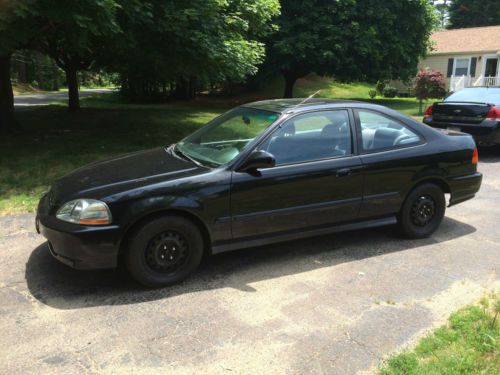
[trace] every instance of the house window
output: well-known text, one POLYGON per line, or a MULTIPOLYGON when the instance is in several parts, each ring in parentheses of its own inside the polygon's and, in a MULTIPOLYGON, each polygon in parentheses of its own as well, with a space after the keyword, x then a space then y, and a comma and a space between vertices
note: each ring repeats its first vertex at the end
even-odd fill
POLYGON ((459 58, 455 59, 455 64, 454 75, 457 76, 463 76, 463 75, 467 76, 469 75, 469 71, 470 59, 468 58, 459 58))

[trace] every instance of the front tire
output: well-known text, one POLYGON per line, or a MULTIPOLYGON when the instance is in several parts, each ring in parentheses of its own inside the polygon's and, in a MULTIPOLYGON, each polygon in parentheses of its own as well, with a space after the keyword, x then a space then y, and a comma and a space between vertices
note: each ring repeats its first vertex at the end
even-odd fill
POLYGON ((443 191, 437 185, 430 183, 426 183, 416 187, 407 197, 398 216, 398 223, 402 232, 406 237, 413 238, 425 238, 434 233, 441 223, 445 213, 446 206, 446 202, 443 191))
POLYGON ((136 230, 130 238, 125 257, 126 266, 133 278, 147 287, 156 288, 171 285, 183 280, 196 270, 201 261, 203 254, 203 239, 199 229, 190 220, 174 215, 166 215, 147 222, 136 230))

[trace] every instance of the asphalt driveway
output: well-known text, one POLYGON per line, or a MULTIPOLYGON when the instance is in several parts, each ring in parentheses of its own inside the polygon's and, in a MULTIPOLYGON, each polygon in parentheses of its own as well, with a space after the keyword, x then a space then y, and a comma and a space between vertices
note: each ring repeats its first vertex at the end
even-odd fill
POLYGON ((448 209, 443 225, 432 238, 412 241, 399 238, 392 228, 356 231, 252 249, 208 258, 195 276, 180 285, 159 290, 145 290, 135 284, 122 272, 76 272, 52 259, 42 237, 34 232, 33 213, 0 218, 0 373, 149 373, 155 371, 164 373, 265 374, 347 374, 373 371, 384 356, 411 343, 428 330, 443 322, 450 312, 493 289, 500 290, 500 151, 481 152, 480 170, 485 174, 482 188, 476 199, 448 209))

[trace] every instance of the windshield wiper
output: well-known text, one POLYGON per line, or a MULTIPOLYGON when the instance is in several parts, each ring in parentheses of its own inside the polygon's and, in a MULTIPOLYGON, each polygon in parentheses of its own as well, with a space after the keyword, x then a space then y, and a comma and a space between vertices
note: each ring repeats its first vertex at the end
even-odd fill
POLYGON ((196 164, 199 166, 201 166, 205 167, 207 165, 205 165, 198 160, 194 158, 186 153, 180 150, 176 143, 173 148, 174 152, 176 153, 183 158, 196 164))

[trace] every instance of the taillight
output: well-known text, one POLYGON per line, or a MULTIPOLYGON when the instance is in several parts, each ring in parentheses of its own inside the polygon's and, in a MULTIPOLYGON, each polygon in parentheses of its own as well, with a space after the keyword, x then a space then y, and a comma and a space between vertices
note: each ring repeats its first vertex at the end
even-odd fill
POLYGON ((474 165, 477 165, 478 163, 478 150, 476 147, 473 152, 471 163, 474 165))
POLYGON ((431 116, 433 111, 433 105, 432 105, 428 107, 424 113, 424 116, 431 116))
POLYGON ((500 120, 500 108, 496 107, 497 106, 492 106, 489 111, 487 115, 487 119, 490 120, 500 120))

